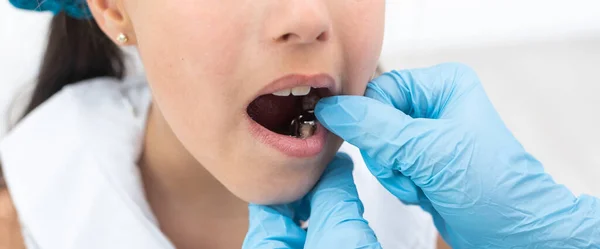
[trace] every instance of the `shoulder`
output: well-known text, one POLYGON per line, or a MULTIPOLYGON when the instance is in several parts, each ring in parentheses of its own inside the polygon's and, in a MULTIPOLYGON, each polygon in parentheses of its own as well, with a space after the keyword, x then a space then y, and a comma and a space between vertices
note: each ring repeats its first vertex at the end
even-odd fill
MULTIPOLYGON (((150 92, 143 78, 129 78, 123 81, 105 78, 100 78, 71 85, 63 89, 33 111, 14 127, 0 143, 0 157, 7 184, 22 227, 22 235, 28 245, 40 244, 42 248, 66 248, 62 246, 47 246, 51 245, 65 245, 54 232, 57 225, 68 229, 81 229, 81 221, 85 221, 86 229, 95 226, 108 234, 117 229, 107 230, 106 222, 118 222, 101 215, 92 220, 87 214, 94 212, 114 212, 115 208, 125 209, 143 202, 136 167, 144 135, 146 112, 150 102, 150 92), (79 200, 75 204, 72 200, 79 200)), ((132 220, 140 216, 134 216, 118 218, 135 225, 132 220)), ((82 237, 89 236, 93 230, 77 232, 82 237)))
POLYGON ((44 109, 44 106, 55 106, 65 102, 70 102, 78 104, 70 107, 72 108, 85 109, 89 108, 90 111, 102 108, 110 107, 117 108, 121 107, 138 109, 143 108, 149 100, 150 93, 144 77, 130 77, 123 80, 112 78, 99 78, 81 82, 67 86, 41 106, 40 109, 44 109))
POLYGON ((67 86, 32 111, 15 126, 0 143, 0 154, 5 165, 8 152, 32 153, 41 151, 33 151, 37 147, 54 143, 69 144, 80 144, 75 142, 83 142, 82 137, 88 137, 104 129, 115 132, 119 132, 119 125, 136 126, 140 130, 145 123, 145 113, 150 101, 150 94, 144 79, 136 77, 123 80, 108 78, 98 78, 81 82, 67 86))
POLYGON ((9 140, 13 137, 19 137, 25 133, 33 132, 38 134, 47 136, 52 134, 39 134, 41 131, 48 131, 52 130, 68 132, 72 134, 86 129, 63 129, 67 127, 73 127, 84 128, 80 125, 87 125, 91 123, 95 123, 100 119, 109 116, 115 119, 121 118, 132 123, 136 123, 136 116, 144 117, 146 109, 150 101, 150 93, 143 77, 131 77, 124 80, 109 78, 98 78, 85 81, 66 86, 22 119, 7 136, 5 140, 9 140))
POLYGON ((79 149, 93 145, 92 141, 105 139, 101 136, 123 133, 137 133, 144 128, 146 111, 150 101, 150 93, 143 78, 128 78, 122 81, 110 78, 98 78, 67 86, 47 100, 21 120, 0 143, 0 153, 4 166, 9 168, 10 158, 26 158, 24 154, 40 154, 47 155, 57 151, 57 145, 64 145, 68 148, 79 149))
POLYGON ((150 94, 143 78, 128 78, 123 81, 110 78, 98 78, 67 86, 47 100, 21 120, 0 142, 0 157, 8 186, 11 187, 11 173, 17 172, 23 172, 28 169, 34 172, 49 169, 38 165, 44 163, 48 164, 61 165, 71 162, 76 158, 83 158, 82 154, 96 155, 95 151, 112 151, 115 143, 122 144, 131 150, 135 150, 138 145, 134 142, 141 137, 145 126, 146 111, 150 101, 150 94))
POLYGON ((64 88, 23 118, 0 142, 0 158, 8 187, 12 188, 18 177, 31 177, 27 172, 46 173, 50 174, 57 169, 50 166, 71 165, 76 161, 88 160, 99 156, 101 152, 114 154, 116 146, 124 147, 118 152, 134 156, 139 148, 139 141, 144 134, 146 110, 150 100, 150 94, 143 79, 139 78, 129 78, 123 81, 109 78, 99 78, 70 85, 64 88))

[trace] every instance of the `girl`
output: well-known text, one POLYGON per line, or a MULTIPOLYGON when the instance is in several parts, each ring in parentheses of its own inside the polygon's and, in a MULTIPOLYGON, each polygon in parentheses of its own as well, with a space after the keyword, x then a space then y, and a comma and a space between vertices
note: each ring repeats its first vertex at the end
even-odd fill
MULTIPOLYGON (((204 0, 197 1, 173 0, 52 0, 44 1, 12 0, 20 8, 54 11, 47 51, 25 116, 0 146, 3 168, 20 221, 23 236, 28 248, 77 248, 93 241, 109 241, 116 248, 157 246, 184 248, 240 248, 247 229, 247 203, 269 204, 290 202, 304 196, 314 185, 343 142, 316 122, 312 110, 319 98, 338 94, 362 95, 376 67, 383 38, 385 1, 294 0, 290 1, 204 0), (147 74, 140 77, 125 77, 124 57, 118 46, 136 46, 147 74), (131 239, 144 235, 155 239, 133 243, 131 239)), ((356 167, 356 181, 366 207, 365 217, 370 221, 384 248, 434 248, 435 240, 429 218, 418 209, 405 207, 395 199, 393 205, 381 203, 392 199, 363 168, 356 167), (408 221, 407 226, 390 228, 390 224, 403 224, 397 220, 408 221)))

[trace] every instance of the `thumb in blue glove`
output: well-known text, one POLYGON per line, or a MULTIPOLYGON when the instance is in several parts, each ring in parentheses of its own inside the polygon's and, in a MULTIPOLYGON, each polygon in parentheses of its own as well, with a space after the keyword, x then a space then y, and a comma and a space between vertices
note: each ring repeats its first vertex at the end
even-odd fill
POLYGON ((338 153, 326 170, 318 183, 306 197, 297 202, 285 205, 265 206, 249 204, 250 218, 249 231, 245 239, 243 248, 261 249, 284 248, 296 249, 303 248, 334 248, 351 249, 355 248, 374 249, 381 249, 373 230, 368 226, 368 222, 363 218, 363 206, 359 198, 352 176, 353 163, 348 155, 338 153), (300 220, 309 219, 308 233, 298 226, 300 220))
POLYGON ((555 183, 536 159, 526 152, 506 127, 488 99, 476 74, 469 68, 459 64, 443 64, 430 68, 390 72, 369 83, 365 96, 337 96, 321 100, 315 110, 319 121, 328 129, 360 149, 370 170, 389 191, 405 202, 419 204, 433 215, 436 226, 446 241, 455 248, 600 248, 600 207, 598 199, 588 196, 575 197, 568 189, 555 183))

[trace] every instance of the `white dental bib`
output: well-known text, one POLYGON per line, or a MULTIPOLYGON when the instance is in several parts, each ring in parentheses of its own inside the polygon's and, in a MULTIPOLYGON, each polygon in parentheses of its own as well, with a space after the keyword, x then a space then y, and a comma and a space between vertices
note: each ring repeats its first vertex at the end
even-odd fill
MULTIPOLYGON (((0 154, 7 183, 21 222, 25 240, 29 249, 169 249, 174 247, 165 235, 161 232, 145 198, 139 171, 136 163, 140 155, 147 112, 152 97, 143 77, 131 78, 120 82, 110 78, 100 78, 68 86, 36 109, 16 126, 0 144, 0 154)), ((356 164, 354 173, 357 187, 365 206, 365 217, 374 229, 384 248, 393 249, 435 248, 435 231, 430 216, 416 207, 405 206, 385 190, 368 171, 355 148, 345 143, 343 149, 353 157, 356 164)))

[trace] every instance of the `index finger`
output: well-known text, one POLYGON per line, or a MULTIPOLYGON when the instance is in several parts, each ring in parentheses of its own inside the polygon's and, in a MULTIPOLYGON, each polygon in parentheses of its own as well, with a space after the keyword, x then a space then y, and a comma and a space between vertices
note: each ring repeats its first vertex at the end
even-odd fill
POLYGON ((465 65, 457 63, 444 63, 432 67, 388 72, 370 82, 367 86, 365 96, 393 106, 404 113, 414 118, 422 118, 437 119, 442 115, 448 105, 454 99, 461 96, 463 92, 480 83, 473 70, 465 65))

